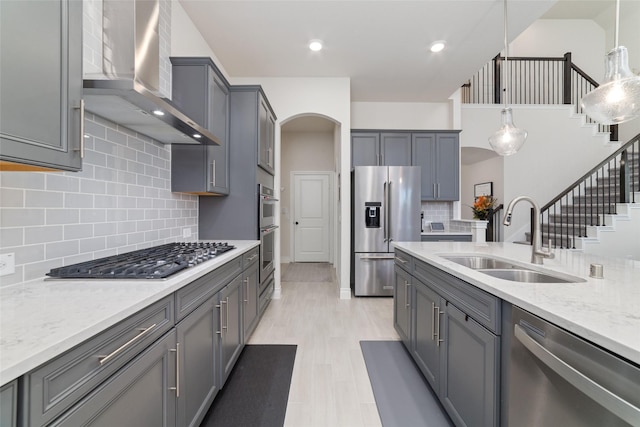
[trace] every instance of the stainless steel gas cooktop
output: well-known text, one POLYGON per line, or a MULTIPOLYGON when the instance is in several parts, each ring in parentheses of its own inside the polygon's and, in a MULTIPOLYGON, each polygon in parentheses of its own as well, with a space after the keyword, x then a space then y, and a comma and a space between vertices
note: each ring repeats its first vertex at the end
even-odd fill
POLYGON ((52 278, 63 279, 79 278, 90 279, 164 279, 180 271, 216 257, 216 256, 236 248, 228 243, 214 242, 190 242, 188 243, 171 243, 80 263, 53 269, 46 275, 52 278))

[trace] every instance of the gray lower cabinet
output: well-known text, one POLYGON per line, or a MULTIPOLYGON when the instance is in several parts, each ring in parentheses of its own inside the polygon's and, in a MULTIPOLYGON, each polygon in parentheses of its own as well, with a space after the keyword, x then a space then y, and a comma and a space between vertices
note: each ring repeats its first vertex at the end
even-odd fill
POLYGON ((412 134, 412 165, 422 167, 421 193, 422 201, 452 201, 459 200, 459 131, 450 132, 428 132, 412 134))
POLYGON ((0 388, 0 426, 5 427, 17 427, 17 412, 18 388, 17 379, 0 388))
POLYGON ((259 304, 258 300, 259 296, 259 265, 256 257, 256 261, 249 267, 243 271, 242 275, 243 297, 243 321, 244 329, 243 334, 245 342, 254 330, 259 320, 259 304))
POLYGON ((80 426, 110 427, 117 426, 154 427, 170 427, 176 425, 176 365, 178 354, 176 350, 176 332, 172 330, 102 384, 85 398, 50 425, 75 427, 80 426))
POLYGON ((186 114, 215 135, 221 142, 221 146, 190 144, 172 144, 171 181, 172 191, 204 195, 225 195, 229 193, 229 84, 209 58, 180 58, 172 57, 172 101, 186 114))
POLYGON ((0 170, 63 170, 78 171, 82 168, 81 147, 83 143, 82 68, 82 2, 70 0, 44 0, 40 1, 0 1, 0 94, 0 109, 2 117, 0 124, 0 170))
POLYGON ((211 297, 177 324, 176 329, 177 336, 178 378, 177 409, 177 426, 198 426, 206 414, 210 405, 218 392, 220 388, 217 369, 219 363, 218 340, 216 332, 218 325, 218 311, 216 307, 217 301, 215 297, 211 297))
POLYGON ((412 291, 411 287, 412 277, 403 269, 396 265, 394 271, 394 326, 396 330, 405 344, 410 350, 411 324, 411 299, 412 291))
MULTIPOLYGON (((399 332, 415 362, 456 426, 498 426, 500 422, 499 412, 500 404, 500 308, 499 299, 420 260, 412 259, 412 274, 408 275, 396 262, 396 272, 403 282, 409 281, 411 290, 410 307, 411 325, 409 345, 404 339, 403 334, 399 332)), ((407 314, 404 301, 395 301, 394 306, 394 320, 407 314)), ((400 292, 400 299, 405 296, 400 292)))
POLYGON ((234 365, 242 350, 244 344, 243 339, 242 312, 242 277, 238 276, 218 293, 219 325, 218 333, 220 336, 220 355, 221 385, 224 385, 234 365))

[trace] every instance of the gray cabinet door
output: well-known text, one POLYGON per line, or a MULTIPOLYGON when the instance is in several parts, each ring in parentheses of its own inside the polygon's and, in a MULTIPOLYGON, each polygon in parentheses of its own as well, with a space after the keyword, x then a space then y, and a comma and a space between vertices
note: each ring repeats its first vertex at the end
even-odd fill
POLYGON ((260 94, 258 109, 258 124, 259 128, 258 137, 258 165, 272 175, 275 173, 274 156, 275 120, 265 99, 260 94))
POLYGON ((351 133, 351 140, 352 167, 361 166, 376 166, 381 165, 380 152, 380 137, 379 133, 371 133, 363 132, 361 133, 351 133))
POLYGON ((5 427, 17 427, 17 388, 18 390, 17 380, 5 385, 0 388, 0 426, 5 427))
POLYGON ((81 147, 83 143, 81 102, 82 98, 82 2, 66 0, 52 1, 0 1, 0 94, 0 168, 11 168, 4 162, 11 162, 45 168, 76 171, 81 169, 81 147))
POLYGON ((441 373, 443 380, 440 387, 440 396, 444 407, 456 425, 465 426, 477 425, 486 427, 499 425, 498 401, 499 371, 499 349, 500 339, 472 319, 449 302, 445 310, 442 332, 444 341, 443 346, 441 373))
POLYGON ((421 200, 426 201, 437 200, 437 187, 436 170, 435 166, 436 162, 436 135, 432 133, 414 133, 412 136, 412 166, 421 166, 421 200))
POLYGON ((253 263, 250 267, 245 270, 242 275, 243 297, 243 314, 244 336, 243 341, 245 343, 257 325, 259 313, 258 295, 259 289, 259 280, 258 263, 253 263))
POLYGON ((380 150, 382 154, 382 160, 381 165, 390 166, 411 166, 412 157, 411 156, 411 133, 380 133, 380 150))
POLYGON ((440 295, 426 285, 414 278, 414 294, 413 331, 412 335, 413 349, 412 353, 416 363, 431 386, 435 391, 439 390, 440 380, 440 350, 439 323, 442 318, 442 314, 444 300, 441 299, 440 295))
POLYGON ((176 425, 176 340, 176 332, 172 330, 124 367, 94 391, 50 425, 74 427, 79 426, 105 427, 122 426, 151 427, 170 427, 176 425))
POLYGON ((436 156, 437 188, 437 200, 452 201, 459 200, 459 135, 450 133, 436 134, 436 156))
POLYGON ((421 192, 423 201, 430 201, 434 200, 447 201, 459 200, 459 133, 443 133, 425 132, 425 133, 412 133, 412 166, 421 166, 422 172, 421 192))
POLYGON ((224 385, 243 347, 242 304, 242 277, 238 276, 219 293, 219 311, 221 328, 219 328, 221 345, 220 349, 221 359, 221 387, 224 385))
POLYGON ((412 277, 400 267, 395 266, 394 291, 394 326, 408 350, 411 351, 411 287, 412 277))
POLYGON ((218 341, 216 334, 217 319, 216 298, 212 297, 182 320, 176 327, 177 337, 179 392, 177 399, 177 426, 198 426, 202 420, 219 389, 216 366, 219 362, 218 341))
POLYGON ((171 58, 173 66, 172 71, 172 92, 173 102, 186 114, 215 135, 221 141, 221 145, 172 144, 172 191, 203 195, 212 194, 229 194, 228 164, 229 160, 228 139, 229 125, 229 90, 227 84, 215 69, 209 58, 171 58))

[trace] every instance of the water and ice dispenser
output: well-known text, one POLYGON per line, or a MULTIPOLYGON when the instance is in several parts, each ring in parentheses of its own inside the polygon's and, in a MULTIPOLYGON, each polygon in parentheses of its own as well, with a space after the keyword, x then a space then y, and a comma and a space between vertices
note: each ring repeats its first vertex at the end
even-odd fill
POLYGON ((381 224, 380 217, 381 202, 365 202, 365 228, 380 228, 381 224))

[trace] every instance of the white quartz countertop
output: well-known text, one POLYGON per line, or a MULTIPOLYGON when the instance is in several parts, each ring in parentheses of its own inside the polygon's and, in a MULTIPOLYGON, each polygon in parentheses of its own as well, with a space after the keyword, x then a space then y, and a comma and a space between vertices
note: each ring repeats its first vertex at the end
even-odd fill
POLYGON ((0 386, 26 373, 141 310, 245 252, 259 245, 259 241, 227 241, 237 249, 222 254, 211 260, 187 269, 165 280, 99 280, 95 279, 53 280, 41 279, 0 288, 0 386))
POLYGON ((555 250, 556 259, 545 259, 543 267, 531 264, 531 246, 510 243, 416 242, 395 242, 395 246, 428 263, 498 297, 524 309, 640 365, 640 261, 591 255, 565 250, 555 250), (439 255, 473 254, 477 253, 515 261, 529 268, 579 277, 585 281, 578 283, 528 283, 514 282, 495 278, 445 259, 439 255), (597 279, 589 277, 590 263, 603 264, 604 279, 597 279))

